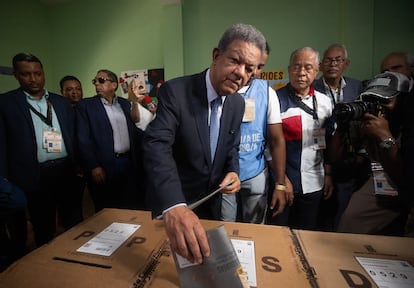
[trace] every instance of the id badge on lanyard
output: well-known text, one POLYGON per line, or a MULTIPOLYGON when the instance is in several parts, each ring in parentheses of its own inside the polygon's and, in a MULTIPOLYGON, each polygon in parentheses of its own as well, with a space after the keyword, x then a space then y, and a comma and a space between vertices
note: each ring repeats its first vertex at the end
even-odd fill
POLYGON ((375 195, 379 195, 396 196, 398 195, 398 191, 394 189, 390 183, 392 183, 388 176, 385 172, 381 164, 375 161, 371 162, 371 169, 373 174, 374 182, 375 195))
POLYGON ((314 148, 316 150, 321 150, 326 149, 326 144, 325 137, 326 129, 324 128, 317 128, 312 131, 312 132, 314 148))
POLYGON ((242 122, 253 122, 255 119, 255 99, 253 98, 245 98, 245 109, 243 117, 242 122))
POLYGON ((61 153, 62 151, 62 134, 54 129, 52 127, 49 131, 48 129, 43 130, 43 148, 47 149, 48 154, 49 153, 61 153))

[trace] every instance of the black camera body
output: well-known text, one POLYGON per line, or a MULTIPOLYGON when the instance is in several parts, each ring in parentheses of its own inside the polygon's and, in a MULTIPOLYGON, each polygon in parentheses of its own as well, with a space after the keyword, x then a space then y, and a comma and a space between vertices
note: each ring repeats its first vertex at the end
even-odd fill
POLYGON ((367 84, 365 91, 361 93, 359 99, 353 102, 345 103, 337 103, 333 111, 333 115, 338 126, 350 124, 349 123, 354 120, 360 120, 365 113, 369 113, 378 117, 379 112, 383 112, 382 105, 387 104, 398 95, 401 93, 405 93, 409 92, 409 80, 405 75, 394 72, 385 72, 377 75, 367 84))
POLYGON ((353 102, 347 103, 336 103, 333 113, 336 122, 339 126, 348 124, 352 121, 356 120, 360 120, 365 113, 369 113, 376 116, 382 111, 382 107, 379 101, 364 101, 358 100, 353 102))

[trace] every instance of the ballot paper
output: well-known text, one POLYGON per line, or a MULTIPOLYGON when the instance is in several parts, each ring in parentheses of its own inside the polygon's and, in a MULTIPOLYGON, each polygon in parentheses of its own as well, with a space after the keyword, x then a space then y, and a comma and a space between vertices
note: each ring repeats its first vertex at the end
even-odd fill
POLYGON ((114 222, 102 231, 79 248, 76 251, 81 252, 87 253, 105 256, 109 256, 129 238, 136 231, 140 228, 140 225, 136 224, 118 223, 114 222))
POLYGON ((219 192, 220 192, 225 188, 230 185, 234 182, 234 179, 232 179, 217 189, 213 191, 209 194, 201 199, 189 205, 188 206, 189 209, 193 210, 199 206, 204 203, 215 195, 219 192))
POLYGON ((224 224, 210 230, 206 231, 210 247, 211 252, 209 257, 204 257, 202 264, 191 263, 176 253, 173 253, 177 271, 179 275, 180 287, 185 288, 209 288, 213 287, 218 288, 242 288, 249 287, 246 277, 232 243, 225 229, 224 224))
POLYGON ((235 249, 237 255, 244 272, 246 275, 247 280, 250 287, 257 287, 256 271, 255 258, 255 252, 254 241, 252 240, 230 239, 235 249))
POLYGON ((356 257, 357 260, 376 284, 378 287, 385 288, 410 288, 414 287, 414 267, 410 265, 410 263, 406 261, 371 258, 356 257))

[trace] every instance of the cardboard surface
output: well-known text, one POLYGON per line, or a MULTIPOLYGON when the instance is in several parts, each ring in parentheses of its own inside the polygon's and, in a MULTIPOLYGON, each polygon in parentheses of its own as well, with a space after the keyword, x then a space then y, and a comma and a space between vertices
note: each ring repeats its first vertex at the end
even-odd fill
MULTIPOLYGON (((50 243, 39 248, 16 262, 0 275, 0 287, 15 288, 27 287, 36 288, 89 288, 93 287, 140 288, 148 287, 163 288, 180 287, 174 260, 167 241, 162 221, 152 220, 150 212, 114 209, 105 209, 58 237, 50 243), (101 256, 78 252, 76 250, 114 222, 139 224, 140 228, 130 237, 110 256, 101 256)), ((369 257, 383 259, 405 260, 414 266, 414 238, 407 238, 292 230, 287 227, 201 220, 203 225, 207 230, 224 224, 225 228, 231 239, 254 240, 257 287, 263 288, 272 287, 339 287, 377 287, 354 257, 369 257)))
POLYGON ((378 236, 359 234, 337 233, 320 232, 300 230, 291 231, 296 235, 302 250, 316 281, 318 288, 335 287, 339 288, 346 287, 378 287, 376 285, 354 257, 366 257, 383 259, 406 260, 414 267, 414 238, 404 237, 398 237, 378 236))
POLYGON ((131 287, 139 277, 139 272, 143 270, 157 247, 161 246, 166 237, 162 227, 156 228, 153 224, 150 212, 113 209, 105 209, 62 234, 48 244, 37 249, 14 264, 0 275, 0 287, 16 288, 27 287, 35 288, 54 287, 75 287, 79 288, 102 287, 131 287), (77 249, 113 222, 140 224, 141 226, 128 240, 109 257, 76 252, 77 249))
MULTIPOLYGON (((225 222, 202 220, 201 222, 206 229, 213 228, 223 223, 231 239, 235 239, 254 240, 255 244, 256 269, 257 287, 310 287, 309 283, 303 270, 298 254, 291 238, 290 231, 287 227, 264 225, 225 222)), ((166 253, 163 257, 160 258, 160 263, 152 276, 148 287, 178 287, 172 279, 177 277, 174 261, 171 254, 166 253)))

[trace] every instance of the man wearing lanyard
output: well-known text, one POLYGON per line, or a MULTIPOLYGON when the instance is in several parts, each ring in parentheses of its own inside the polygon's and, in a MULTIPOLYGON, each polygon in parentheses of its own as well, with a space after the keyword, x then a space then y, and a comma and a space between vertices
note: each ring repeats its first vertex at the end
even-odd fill
POLYGON ((271 222, 277 225, 288 225, 293 228, 315 230, 319 204, 322 198, 327 199, 331 196, 333 188, 330 173, 331 167, 324 157, 325 152, 328 142, 325 135, 330 135, 333 129, 330 124, 330 119, 332 108, 330 99, 323 94, 314 90, 312 84, 318 72, 319 53, 311 47, 305 47, 296 50, 291 54, 288 69, 290 82, 284 87, 276 91, 279 99, 283 130, 286 142, 286 191, 294 191, 293 206, 286 206, 283 213, 274 217, 271 222))
MULTIPOLYGON (((320 70, 323 75, 313 83, 314 88, 318 91, 330 97, 333 106, 340 102, 352 102, 356 100, 362 92, 363 86, 361 81, 348 77, 343 76, 344 72, 350 66, 350 61, 346 47, 341 44, 331 44, 325 51, 320 66, 320 70)), ((332 198, 321 206, 320 225, 320 230, 335 230, 341 216, 347 205, 352 194, 363 180, 359 180, 362 174, 360 169, 363 169, 363 166, 347 166, 347 163, 353 163, 357 165, 355 159, 356 151, 349 151, 351 159, 332 164, 332 177, 334 185, 334 193, 332 198)))
POLYGON ((314 88, 324 94, 328 95, 331 99, 334 105, 339 102, 351 102, 357 99, 362 91, 362 81, 348 77, 344 77, 343 74, 350 64, 350 60, 348 56, 348 53, 344 45, 338 44, 331 44, 325 51, 320 66, 320 71, 322 72, 322 76, 314 82, 314 88))
MULTIPOLYGON (((4 135, 6 143, 6 171, 1 171, 6 178, 25 192, 28 205, 29 219, 33 227, 34 237, 37 247, 51 240, 56 235, 56 217, 59 216, 62 225, 66 230, 81 221, 82 215, 73 211, 79 212, 81 203, 72 194, 72 185, 75 174, 75 149, 74 114, 68 99, 48 91, 44 88, 45 78, 42 64, 38 58, 32 54, 20 53, 13 57, 14 74, 20 85, 18 89, 10 91, 0 96, 2 100, 0 112, 4 125, 4 135)), ((18 225, 26 227, 26 220, 18 225)))

